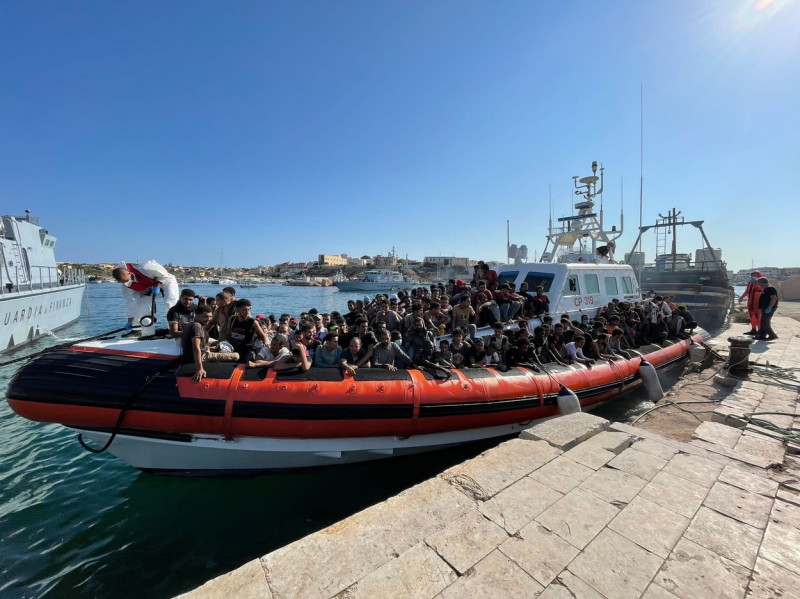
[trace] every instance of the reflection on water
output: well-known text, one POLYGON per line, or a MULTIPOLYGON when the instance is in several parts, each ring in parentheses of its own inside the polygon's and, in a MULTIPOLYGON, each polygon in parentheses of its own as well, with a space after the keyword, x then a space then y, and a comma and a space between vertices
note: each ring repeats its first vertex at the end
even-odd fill
MULTIPOLYGON (((57 425, 34 423, 15 416, 5 401, 0 402, 0 512, 0 597, 170 597, 395 494, 485 450, 500 441, 486 441, 423 455, 333 468, 247 477, 199 479, 144 475, 106 453, 95 457, 80 449, 74 432, 57 425)), ((93 336, 124 325, 124 305, 117 285, 88 285, 90 303, 80 322, 58 332, 56 338, 41 341, 17 353, 34 353, 49 344, 93 336)), ((298 313, 314 306, 324 311, 343 310, 350 295, 340 294, 334 289, 268 286, 239 291, 253 301, 253 314, 298 313)), ((653 405, 641 393, 604 405, 595 412, 603 417, 623 420, 653 405)), ((4 393, 15 366, 0 368, 0 391, 4 393)), ((192 285, 196 292, 207 295, 220 291, 220 286, 192 285)))

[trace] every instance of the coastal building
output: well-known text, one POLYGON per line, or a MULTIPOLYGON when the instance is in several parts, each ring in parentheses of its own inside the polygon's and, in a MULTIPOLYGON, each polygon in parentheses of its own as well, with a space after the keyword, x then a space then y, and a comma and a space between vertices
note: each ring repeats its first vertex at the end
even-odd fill
POLYGON ((321 266, 348 266, 348 258, 347 254, 335 255, 320 254, 318 257, 318 264, 321 266))
POLYGON ((425 256, 423 262, 426 266, 451 267, 455 267, 470 268, 470 260, 466 257, 442 256, 425 256))

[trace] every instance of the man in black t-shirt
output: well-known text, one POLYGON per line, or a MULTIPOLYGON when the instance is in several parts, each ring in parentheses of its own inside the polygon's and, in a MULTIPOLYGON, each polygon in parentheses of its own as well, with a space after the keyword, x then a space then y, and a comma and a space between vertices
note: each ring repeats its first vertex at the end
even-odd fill
MULTIPOLYGON (((167 321, 169 325, 170 333, 172 337, 181 337, 181 334, 186 325, 194 321, 196 305, 194 303, 196 295, 193 290, 188 288, 181 291, 178 302, 167 311, 167 321)), ((200 297, 202 304, 205 298, 200 297)))
POLYGON ((770 285, 767 278, 763 277, 757 279, 757 283, 761 289, 761 294, 758 301, 758 306, 761 312, 761 316, 758 335, 754 338, 765 340, 773 340, 778 338, 771 327, 771 319, 778 307, 778 296, 777 289, 770 285))

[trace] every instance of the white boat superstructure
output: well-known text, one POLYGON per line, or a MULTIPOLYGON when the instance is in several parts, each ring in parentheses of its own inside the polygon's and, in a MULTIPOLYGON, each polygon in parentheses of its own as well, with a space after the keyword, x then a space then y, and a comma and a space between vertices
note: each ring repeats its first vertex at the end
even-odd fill
POLYGON ((39 221, 27 211, 25 217, 0 216, 0 325, 0 352, 28 343, 78 319, 85 286, 85 278, 82 270, 69 268, 59 269, 55 259, 54 248, 57 239, 39 225, 39 221))
POLYGON ((614 261, 615 240, 621 236, 623 228, 621 213, 619 230, 613 225, 610 230, 605 229, 601 199, 599 212, 595 211, 596 200, 603 192, 603 166, 599 168, 601 176, 597 176, 598 165, 595 160, 592 164, 592 175, 583 178, 573 177, 575 194, 581 198, 573 205, 578 214, 557 218, 559 225, 554 227, 551 218, 545 247, 540 262, 519 262, 500 266, 493 269, 498 275, 498 285, 514 282, 518 291, 522 282, 527 282, 531 293, 540 285, 550 302, 550 313, 557 315, 568 313, 576 320, 583 314, 593 317, 599 309, 615 299, 625 302, 634 302, 642 299, 634 270, 630 265, 614 261))
POLYGON ((385 291, 396 290, 415 285, 414 281, 406 277, 403 273, 393 270, 389 270, 372 269, 364 272, 359 278, 348 281, 334 281, 334 285, 341 291, 385 291))
POLYGON ((573 177, 575 192, 581 199, 573 205, 578 214, 557 218, 558 225, 554 227, 551 216, 546 244, 541 256, 541 262, 580 262, 605 263, 613 261, 616 241, 623 233, 623 217, 620 213, 620 227, 612 226, 610 230, 605 230, 602 200, 604 167, 600 167, 600 177, 596 175, 599 166, 595 160, 592 164, 592 175, 581 178, 573 177), (599 212, 594 210, 597 196, 601 196, 599 212), (596 188, 599 181, 600 189, 596 188))

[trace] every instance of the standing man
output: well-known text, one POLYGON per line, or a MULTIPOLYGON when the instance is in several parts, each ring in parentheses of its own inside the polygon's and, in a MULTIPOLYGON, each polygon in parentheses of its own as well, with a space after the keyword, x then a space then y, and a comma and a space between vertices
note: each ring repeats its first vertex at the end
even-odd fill
POLYGON ((749 282, 745 291, 739 299, 740 302, 747 298, 747 307, 751 324, 751 330, 744 334, 749 335, 758 335, 760 328, 760 321, 761 313, 759 309, 759 301, 761 294, 761 288, 757 281, 762 275, 761 271, 753 271, 749 282))
POLYGON ((114 279, 123 284, 122 291, 125 299, 128 321, 125 328, 131 330, 134 321, 138 323, 142 316, 150 315, 152 296, 163 295, 167 311, 178 302, 178 284, 176 278, 162 266, 153 260, 149 260, 143 264, 135 265, 128 263, 121 264, 112 271, 114 279))
POLYGON ((771 327, 771 319, 778 307, 778 298, 777 289, 769 284, 768 278, 760 277, 757 282, 761 290, 758 306, 761 312, 760 325, 758 335, 754 338, 765 340, 773 340, 778 338, 771 327))

